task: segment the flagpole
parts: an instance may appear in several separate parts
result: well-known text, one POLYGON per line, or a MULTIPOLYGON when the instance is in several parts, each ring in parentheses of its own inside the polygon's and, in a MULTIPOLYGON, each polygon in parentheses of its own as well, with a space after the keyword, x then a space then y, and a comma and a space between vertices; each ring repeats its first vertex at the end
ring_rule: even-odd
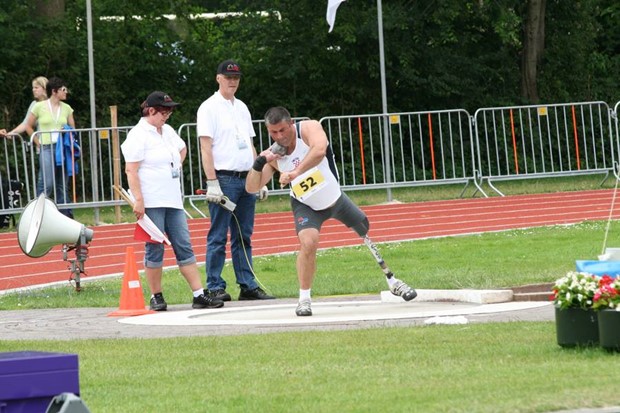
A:
MULTIPOLYGON (((385 183, 391 183, 391 163, 390 148, 391 150, 389 135, 387 96, 385 70, 384 47, 382 17, 382 0, 377 0, 378 28, 379 47, 380 57, 381 94, 382 95, 383 133, 385 159, 385 183)), ((392 201, 392 195, 391 188, 387 188, 387 200, 388 202, 392 201)))
MULTIPOLYGON (((88 72, 89 74, 89 94, 90 108, 91 126, 92 130, 89 134, 89 139, 91 154, 91 159, 97 159, 97 153, 96 136, 94 136, 94 131, 96 128, 96 114, 95 91, 94 62, 92 18, 92 9, 91 0, 86 0, 87 35, 88 72)), ((99 196, 98 185, 96 184, 98 177, 97 172, 97 168, 93 168, 92 191, 93 201, 99 201, 99 196)), ((99 224, 99 208, 94 208, 94 214, 95 224, 99 224)))
POLYGON ((87 26, 87 46, 88 62, 89 84, 90 116, 91 114, 91 128, 96 128, 96 116, 95 93, 94 65, 92 29, 92 13, 91 0, 86 0, 87 26))

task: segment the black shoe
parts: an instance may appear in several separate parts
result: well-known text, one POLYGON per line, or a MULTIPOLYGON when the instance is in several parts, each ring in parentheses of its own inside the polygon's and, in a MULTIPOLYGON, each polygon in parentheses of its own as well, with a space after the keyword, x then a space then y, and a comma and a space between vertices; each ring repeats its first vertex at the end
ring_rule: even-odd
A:
POLYGON ((239 300, 260 300, 275 299, 276 297, 267 294, 259 287, 252 290, 241 290, 239 296, 239 300))
POLYGON ((223 289, 216 289, 218 290, 209 291, 205 294, 209 296, 208 297, 216 299, 223 301, 231 301, 231 296, 223 289))
POLYGON ((159 293, 156 293, 150 300, 150 309, 156 311, 166 311, 167 309, 167 304, 164 299, 163 294, 159 293))
POLYGON ((196 309, 215 308, 220 308, 224 306, 224 302, 220 299, 212 297, 206 296, 202 294, 197 297, 193 298, 192 308, 196 309))

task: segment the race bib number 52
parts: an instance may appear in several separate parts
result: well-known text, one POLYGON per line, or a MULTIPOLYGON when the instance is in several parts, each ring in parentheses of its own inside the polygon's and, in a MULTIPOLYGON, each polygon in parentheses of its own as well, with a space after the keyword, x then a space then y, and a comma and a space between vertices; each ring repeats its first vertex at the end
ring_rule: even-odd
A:
POLYGON ((303 174, 294 180, 291 187, 296 198, 302 201, 313 195, 315 193, 325 185, 325 180, 323 175, 317 167, 314 167, 303 174))

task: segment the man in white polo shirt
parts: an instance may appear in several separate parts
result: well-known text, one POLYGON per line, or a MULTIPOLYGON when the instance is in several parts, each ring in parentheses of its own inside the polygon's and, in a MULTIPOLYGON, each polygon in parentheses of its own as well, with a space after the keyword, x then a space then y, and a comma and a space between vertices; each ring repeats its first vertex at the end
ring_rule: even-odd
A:
MULTIPOLYGON (((249 110, 243 102, 234 96, 240 84, 241 72, 238 64, 232 60, 225 60, 218 65, 216 80, 220 88, 200 106, 197 113, 197 133, 200 139, 202 163, 207 180, 207 195, 211 224, 207 237, 206 269, 207 277, 207 287, 212 297, 225 301, 231 301, 231 296, 226 291, 226 281, 220 276, 225 262, 227 237, 230 230, 232 262, 237 282, 240 288, 239 300, 259 300, 276 298, 265 293, 258 285, 252 267, 252 254, 251 237, 253 232, 256 194, 245 191, 245 180, 257 154, 252 141, 255 135, 249 110), (230 212, 219 204, 224 195, 237 206, 234 211, 236 222, 230 212)), ((264 186, 259 192, 259 197, 265 198, 267 190, 264 186)))

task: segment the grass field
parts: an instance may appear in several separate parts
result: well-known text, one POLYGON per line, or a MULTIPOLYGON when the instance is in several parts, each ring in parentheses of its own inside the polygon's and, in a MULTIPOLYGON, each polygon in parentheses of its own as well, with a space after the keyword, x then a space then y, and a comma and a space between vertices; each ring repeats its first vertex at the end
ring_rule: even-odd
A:
MULTIPOLYGON (((596 348, 563 349, 556 345, 554 322, 514 322, 404 328, 373 328, 349 331, 277 333, 228 337, 201 337, 166 339, 64 340, 18 341, 0 340, 0 351, 37 350, 79 354, 82 397, 92 412, 246 412, 250 411, 271 412, 549 412, 563 409, 620 405, 620 394, 615 390, 620 376, 616 368, 620 355, 596 348)), ((383 256, 397 275, 419 288, 495 288, 553 281, 574 268, 575 259, 594 259, 601 252, 606 221, 579 224, 378 245, 383 256)), ((312 292, 316 295, 377 293, 385 287, 382 273, 364 246, 321 251, 317 278, 312 292)), ((117 307, 121 280, 87 282, 79 295, 67 287, 39 289, 17 294, 0 295, 0 310, 70 307, 117 307)), ((256 273, 267 289, 280 297, 296 297, 297 289, 293 255, 255 258, 256 273)), ((169 303, 189 303, 188 289, 177 271, 167 271, 163 282, 169 303)), ((620 246, 620 223, 612 222, 608 246, 620 246)), ((593 179, 588 186, 566 182, 572 190, 598 188, 593 179)), ((228 264, 223 277, 233 281, 232 270, 228 264)), ((521 193, 515 185, 509 193, 521 193)), ((407 194, 394 194, 400 200, 407 194)))
POLYGON ((429 326, 410 328, 378 328, 342 331, 281 333, 227 337, 202 337, 167 339, 55 341, 0 341, 0 351, 33 350, 79 354, 81 396, 92 412, 121 413, 166 412, 429 412, 477 413, 516 412, 549 412, 563 409, 620 405, 620 396, 617 390, 619 356, 599 349, 562 349, 555 344, 555 328, 552 322, 513 322, 450 326, 429 326))
MULTIPOLYGON (((500 288, 551 282, 573 269, 577 259, 595 259, 601 252, 607 222, 593 221, 569 226, 556 226, 471 235, 379 244, 380 253, 396 275, 415 287, 429 289, 453 289, 470 288, 477 289, 500 288)), ((365 246, 321 250, 319 253, 317 275, 313 288, 313 296, 377 293, 386 287, 382 272, 365 246)), ((0 310, 69 307, 117 307, 121 284, 121 278, 91 281, 86 276, 83 280, 83 290, 77 294, 68 286, 30 290, 0 295, 0 310)), ((279 297, 296 297, 298 293, 294 253, 276 256, 254 257, 254 268, 258 278, 268 291, 279 297)), ((187 285, 177 270, 165 271, 163 283, 166 299, 170 304, 189 303, 191 296, 187 285)), ((235 298, 238 294, 231 265, 229 261, 225 266, 223 276, 228 282, 228 290, 235 298)), ((620 221, 611 223, 608 246, 620 246, 620 221)), ((149 294, 143 281, 145 298, 149 294)))

